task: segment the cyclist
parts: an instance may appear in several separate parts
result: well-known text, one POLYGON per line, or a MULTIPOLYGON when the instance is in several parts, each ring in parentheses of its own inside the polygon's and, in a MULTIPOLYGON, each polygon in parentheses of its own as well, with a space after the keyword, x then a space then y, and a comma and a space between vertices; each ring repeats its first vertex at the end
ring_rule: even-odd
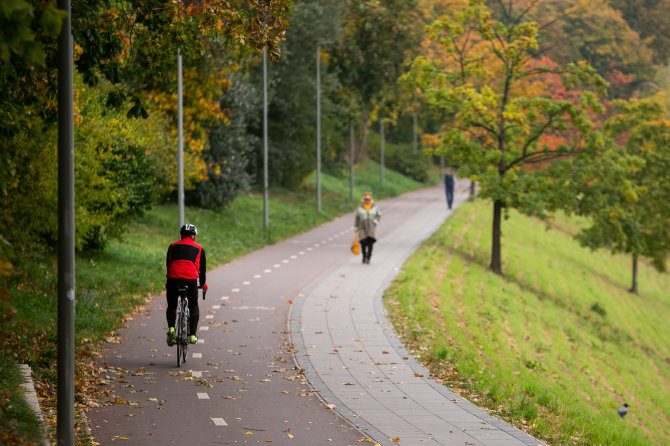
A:
POLYGON ((206 280, 206 260, 204 248, 195 242, 198 233, 196 226, 191 224, 185 224, 180 229, 180 240, 170 245, 167 251, 166 265, 167 269, 166 291, 167 305, 166 316, 169 329, 167 335, 167 343, 169 347, 175 344, 175 323, 178 300, 178 286, 188 285, 188 291, 187 295, 190 314, 189 333, 189 342, 194 345, 198 340, 196 333, 199 319, 198 294, 197 282, 199 278, 201 287, 206 291, 208 287, 206 280))

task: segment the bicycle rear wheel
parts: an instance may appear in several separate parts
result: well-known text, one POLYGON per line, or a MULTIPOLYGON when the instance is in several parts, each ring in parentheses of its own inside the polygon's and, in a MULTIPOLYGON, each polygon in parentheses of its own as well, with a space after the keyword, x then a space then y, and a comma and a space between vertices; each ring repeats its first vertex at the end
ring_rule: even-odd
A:
POLYGON ((182 363, 186 361, 186 353, 188 345, 187 342, 187 317, 184 312, 180 307, 178 314, 177 326, 176 333, 177 355, 177 364, 179 368, 182 363))
POLYGON ((189 326, 190 312, 186 302, 183 313, 183 324, 182 331, 183 335, 182 342, 183 340, 182 357, 182 362, 185 363, 187 358, 187 354, 189 345, 189 335, 188 337, 189 330, 189 326))

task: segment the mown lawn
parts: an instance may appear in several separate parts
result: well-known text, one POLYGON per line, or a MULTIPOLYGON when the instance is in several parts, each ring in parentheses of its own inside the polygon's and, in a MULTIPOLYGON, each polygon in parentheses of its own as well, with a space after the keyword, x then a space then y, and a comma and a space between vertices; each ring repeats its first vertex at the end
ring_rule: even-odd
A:
POLYGON ((592 252, 579 246, 571 237, 578 229, 579 221, 562 217, 553 222, 553 231, 540 221, 511 212, 511 218, 503 222, 504 278, 488 271, 492 205, 484 200, 463 205, 408 261, 383 298, 391 318, 407 346, 443 383, 491 412, 553 445, 670 445, 670 275, 658 273, 646 263, 642 265, 639 278, 639 297, 630 293, 630 259, 603 251, 592 252), (616 409, 625 402, 631 405, 629 415, 621 420, 616 409))
MULTIPOLYGON (((95 389, 89 385, 89 379, 94 376, 93 359, 100 343, 122 325, 124 318, 131 316, 133 309, 163 291, 165 276, 164 264, 167 245, 178 237, 178 213, 175 205, 163 205, 154 208, 128 226, 124 239, 111 242, 104 251, 91 254, 78 254, 76 260, 76 303, 75 326, 76 348, 76 391, 78 444, 86 443, 86 436, 81 427, 80 411, 95 403, 91 395, 95 389)), ((313 174, 300 191, 270 190, 269 232, 263 231, 263 197, 257 193, 242 194, 227 210, 220 211, 186 208, 184 219, 197 225, 201 234, 198 240, 207 250, 208 267, 212 268, 258 248, 306 231, 353 209, 365 190, 372 190, 377 199, 400 194, 427 186, 390 171, 385 171, 385 187, 379 187, 379 164, 366 160, 357 166, 355 173, 355 204, 349 201, 349 176, 322 175, 322 214, 316 212, 315 178, 313 174)), ((9 437, 16 444, 23 444, 31 438, 31 412, 10 410, 11 401, 19 401, 14 377, 17 363, 27 363, 32 367, 36 388, 52 432, 56 422, 57 304, 57 267, 54 253, 26 253, 23 264, 17 265, 9 282, 9 303, 17 313, 0 326, 0 444, 9 437)))

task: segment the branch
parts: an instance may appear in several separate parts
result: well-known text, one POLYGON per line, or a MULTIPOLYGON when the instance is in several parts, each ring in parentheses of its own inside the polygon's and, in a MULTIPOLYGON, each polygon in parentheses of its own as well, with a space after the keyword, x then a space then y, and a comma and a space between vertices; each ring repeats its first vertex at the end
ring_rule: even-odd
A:
POLYGON ((509 164, 507 166, 506 170, 508 170, 514 166, 521 163, 526 164, 534 164, 559 158, 566 156, 571 156, 583 153, 584 150, 576 149, 569 151, 561 151, 561 152, 554 150, 550 151, 534 152, 522 156, 518 158, 509 164))

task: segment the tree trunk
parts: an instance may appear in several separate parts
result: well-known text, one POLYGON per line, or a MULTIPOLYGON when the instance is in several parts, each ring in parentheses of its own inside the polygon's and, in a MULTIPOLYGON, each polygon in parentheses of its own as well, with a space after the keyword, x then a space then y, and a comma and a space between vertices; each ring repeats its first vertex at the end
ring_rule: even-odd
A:
POLYGON ((632 285, 629 291, 634 294, 638 294, 637 278, 638 268, 638 260, 637 255, 633 254, 632 257, 632 285))
POLYGON ((470 188, 468 201, 472 201, 471 202, 475 200, 476 188, 475 181, 471 180, 470 183, 470 188))
POLYGON ((491 262, 490 267, 493 272, 502 276, 501 255, 501 226, 502 216, 503 202, 499 200, 494 200, 492 234, 492 241, 491 262))

